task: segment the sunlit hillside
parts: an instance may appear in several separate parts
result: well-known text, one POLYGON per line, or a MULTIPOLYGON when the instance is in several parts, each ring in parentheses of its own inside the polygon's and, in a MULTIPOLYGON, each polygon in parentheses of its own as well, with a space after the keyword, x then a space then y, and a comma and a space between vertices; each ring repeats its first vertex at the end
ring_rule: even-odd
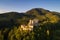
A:
POLYGON ((35 8, 30 10, 29 10, 25 13, 12 12, 8 12, 6 13, 0 14, 0 40, 60 40, 60 13, 56 12, 54 12, 41 8, 35 8))

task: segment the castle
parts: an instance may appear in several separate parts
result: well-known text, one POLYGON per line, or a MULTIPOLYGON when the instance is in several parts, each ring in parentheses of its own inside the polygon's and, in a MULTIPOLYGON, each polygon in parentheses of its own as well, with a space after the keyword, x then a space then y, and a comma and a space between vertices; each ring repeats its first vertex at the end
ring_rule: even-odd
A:
MULTIPOLYGON (((20 28, 20 32, 21 30, 26 31, 32 31, 35 25, 36 27, 38 25, 38 21, 40 20, 34 19, 33 20, 29 20, 28 24, 26 25, 24 24, 20 25, 19 30, 20 28)), ((49 36, 49 30, 46 30, 47 35, 49 36)), ((40 28, 41 30, 41 27, 40 28)))
POLYGON ((29 20, 28 24, 27 25, 23 24, 20 26, 20 30, 29 30, 29 31, 33 30, 34 25, 37 25, 38 21, 38 19, 32 19, 34 20, 29 20))

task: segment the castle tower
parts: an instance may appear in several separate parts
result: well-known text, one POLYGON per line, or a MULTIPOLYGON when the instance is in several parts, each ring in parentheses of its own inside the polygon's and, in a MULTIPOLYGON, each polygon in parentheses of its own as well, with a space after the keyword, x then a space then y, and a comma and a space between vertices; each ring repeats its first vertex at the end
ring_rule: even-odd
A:
POLYGON ((33 20, 29 20, 28 26, 30 30, 33 30, 34 22, 33 20))
POLYGON ((28 26, 29 25, 33 25, 34 24, 33 20, 29 20, 28 26))

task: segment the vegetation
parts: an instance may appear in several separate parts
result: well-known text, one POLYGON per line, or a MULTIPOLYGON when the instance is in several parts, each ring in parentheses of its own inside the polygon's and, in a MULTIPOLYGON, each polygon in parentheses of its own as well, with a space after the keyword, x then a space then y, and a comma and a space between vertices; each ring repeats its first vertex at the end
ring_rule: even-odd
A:
POLYGON ((60 40, 60 14, 57 12, 53 12, 40 8, 37 8, 30 10, 25 13, 9 12, 7 13, 0 14, 0 40, 60 40), (37 26, 34 26, 33 30, 31 31, 20 30, 20 25, 22 24, 26 24, 24 25, 28 24, 29 20, 31 19, 35 19, 36 17, 39 21, 37 26))

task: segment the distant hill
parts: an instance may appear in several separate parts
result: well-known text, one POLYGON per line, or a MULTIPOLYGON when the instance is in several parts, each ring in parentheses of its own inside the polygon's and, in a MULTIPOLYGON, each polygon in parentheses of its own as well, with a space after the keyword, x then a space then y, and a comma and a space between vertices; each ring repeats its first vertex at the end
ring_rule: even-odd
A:
POLYGON ((60 20, 60 13, 57 12, 51 12, 51 11, 42 8, 35 8, 27 11, 26 13, 18 13, 18 12, 7 12, 7 13, 0 14, 0 26, 6 26, 6 25, 4 25, 4 22, 6 24, 7 23, 7 24, 13 24, 16 25, 17 23, 20 23, 21 24, 20 22, 24 21, 24 20, 34 19, 34 18, 37 18, 40 19, 40 21, 47 20, 48 19, 50 20, 52 16, 54 16, 54 15, 56 16, 59 17, 60 20), (18 20, 20 20, 18 21, 18 20), (19 22, 19 21, 21 21, 19 22), (51 16, 51 17, 50 16, 51 16), (25 19, 24 19, 25 18, 25 19), (13 22, 13 23, 12 23, 13 22))

